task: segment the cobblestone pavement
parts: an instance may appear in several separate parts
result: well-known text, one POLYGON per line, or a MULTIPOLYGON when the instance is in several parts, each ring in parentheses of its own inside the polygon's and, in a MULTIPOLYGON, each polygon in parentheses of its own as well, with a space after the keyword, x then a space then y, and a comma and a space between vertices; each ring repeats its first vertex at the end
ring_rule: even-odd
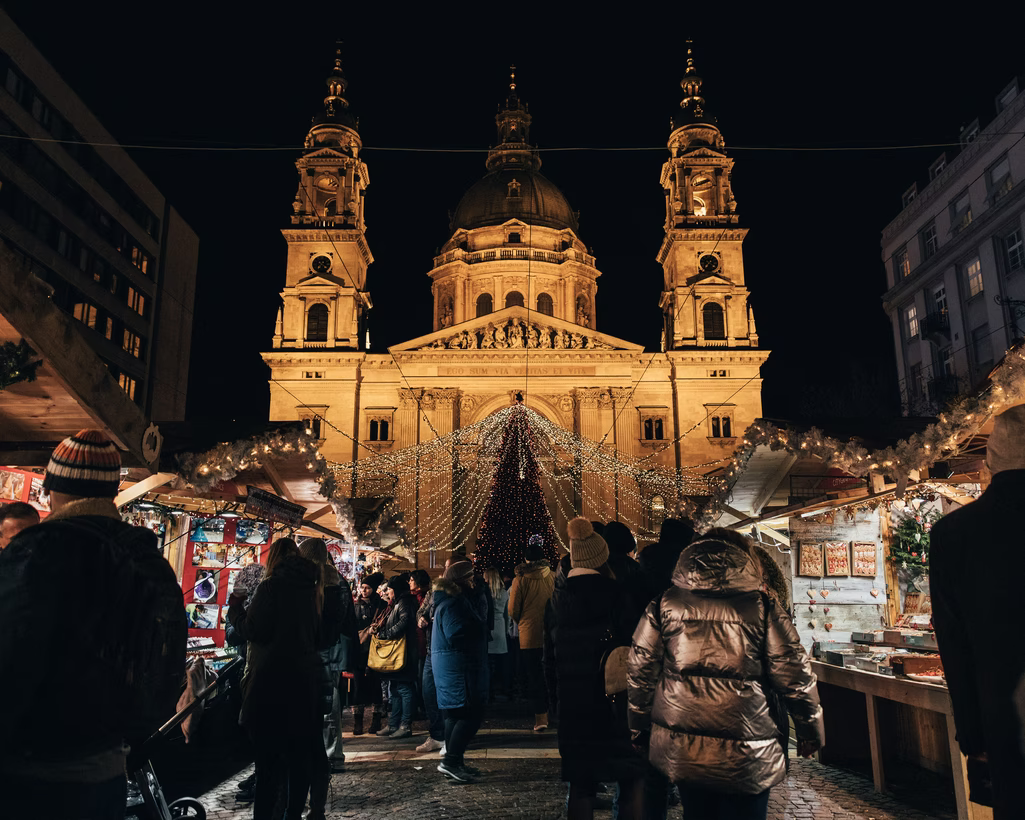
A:
MULTIPOLYGON (((404 820, 458 820, 462 818, 523 818, 553 820, 564 817, 565 785, 561 782, 555 732, 535 736, 529 729, 485 725, 466 757, 484 773, 478 783, 457 785, 437 772, 438 754, 418 755, 413 748, 427 736, 419 732, 412 738, 394 742, 374 737, 346 738, 346 772, 333 775, 327 815, 331 818, 400 818, 404 820)), ((787 781, 772 790, 769 814, 770 820, 954 820, 953 790, 949 793, 935 780, 914 783, 893 795, 876 795, 869 776, 796 758, 787 781)), ((235 782, 251 772, 251 766, 202 797, 210 820, 250 820, 252 806, 234 802, 235 782)), ((678 807, 670 810, 670 819, 679 820, 682 811, 678 807)), ((596 811, 598 820, 612 817, 610 810, 596 811)))

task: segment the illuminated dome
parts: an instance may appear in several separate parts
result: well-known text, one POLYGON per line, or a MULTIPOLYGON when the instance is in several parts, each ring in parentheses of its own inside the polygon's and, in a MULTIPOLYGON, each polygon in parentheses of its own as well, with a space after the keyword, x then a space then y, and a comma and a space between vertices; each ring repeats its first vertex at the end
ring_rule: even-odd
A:
POLYGON ((577 216, 560 190, 539 172, 541 161, 529 139, 530 115, 525 105, 519 100, 513 75, 507 100, 496 116, 499 143, 489 151, 487 162, 488 173, 468 190, 455 210, 450 225, 451 230, 470 229, 501 224, 516 217, 526 223, 559 229, 578 230, 577 216))

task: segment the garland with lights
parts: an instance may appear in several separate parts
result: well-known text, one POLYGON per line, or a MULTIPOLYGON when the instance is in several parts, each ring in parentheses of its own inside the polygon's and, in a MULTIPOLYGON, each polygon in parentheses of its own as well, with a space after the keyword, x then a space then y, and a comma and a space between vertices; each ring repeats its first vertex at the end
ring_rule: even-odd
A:
POLYGON ((964 441, 977 434, 990 417, 1025 400, 1025 350, 1019 347, 1008 352, 992 374, 989 385, 977 395, 958 399, 940 414, 937 422, 891 447, 872 452, 855 441, 842 441, 828 436, 814 426, 805 434, 779 427, 767 421, 754 422, 744 433, 741 445, 722 474, 712 480, 712 496, 701 512, 698 523, 708 527, 716 520, 729 500, 734 485, 759 446, 768 446, 772 451, 783 450, 795 454, 818 457, 826 466, 838 468, 851 476, 864 477, 872 473, 882 473, 907 479, 911 472, 923 470, 956 454, 964 441))
POLYGON ((493 566, 504 572, 512 572, 515 566, 523 561, 528 542, 541 537, 545 558, 553 565, 557 561, 555 528, 545 500, 539 468, 534 453, 537 445, 533 443, 526 408, 515 406, 503 433, 499 464, 492 479, 490 497, 482 515, 474 563, 478 571, 493 566))

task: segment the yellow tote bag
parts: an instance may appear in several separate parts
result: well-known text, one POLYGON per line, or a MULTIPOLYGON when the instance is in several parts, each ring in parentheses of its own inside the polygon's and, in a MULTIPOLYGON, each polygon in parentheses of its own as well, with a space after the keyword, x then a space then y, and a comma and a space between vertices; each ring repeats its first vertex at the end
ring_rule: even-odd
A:
POLYGON ((371 639, 368 663, 369 668, 377 672, 392 673, 401 671, 405 663, 406 636, 395 639, 382 639, 374 634, 371 639))

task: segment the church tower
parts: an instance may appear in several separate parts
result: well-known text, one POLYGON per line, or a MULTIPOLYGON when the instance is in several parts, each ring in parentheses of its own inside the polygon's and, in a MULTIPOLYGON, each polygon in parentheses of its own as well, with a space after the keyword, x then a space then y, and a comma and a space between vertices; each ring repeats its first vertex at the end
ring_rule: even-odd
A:
POLYGON ((430 271, 434 306, 434 330, 441 330, 506 308, 516 306, 595 330, 595 296, 600 272, 578 236, 578 217, 559 188, 540 173, 541 159, 529 139, 531 115, 518 95, 515 73, 511 74, 507 99, 496 115, 497 144, 490 150, 486 161, 487 173, 464 194, 450 221, 451 235, 430 271))
POLYGON ((657 257, 664 270, 664 287, 660 302, 664 317, 663 337, 665 350, 712 348, 758 348, 758 338, 745 284, 742 244, 748 230, 738 226, 737 208, 730 183, 734 161, 727 156, 723 137, 702 96, 702 81, 695 68, 692 53, 688 47, 687 68, 681 84, 685 95, 672 121, 668 147, 671 158, 662 167, 661 180, 666 202, 665 237, 657 257))
POLYGON ((373 260, 365 239, 364 191, 369 182, 367 166, 360 158, 362 145, 357 122, 344 95, 348 84, 342 72, 340 48, 326 82, 328 89, 323 112, 315 116, 301 155, 297 160, 298 188, 292 207, 291 226, 282 231, 288 246, 286 280, 273 338, 274 349, 323 349, 362 350, 366 313, 373 305, 365 289, 367 268, 373 260))

